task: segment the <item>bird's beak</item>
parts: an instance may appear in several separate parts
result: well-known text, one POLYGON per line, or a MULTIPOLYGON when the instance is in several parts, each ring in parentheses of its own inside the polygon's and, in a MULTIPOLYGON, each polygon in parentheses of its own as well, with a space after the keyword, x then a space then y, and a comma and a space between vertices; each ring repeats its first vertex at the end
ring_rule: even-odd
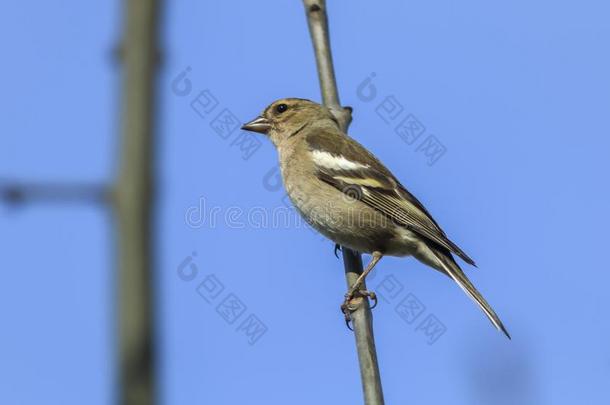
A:
POLYGON ((271 128, 271 123, 265 117, 259 116, 253 120, 243 125, 240 129, 250 131, 266 134, 271 128))

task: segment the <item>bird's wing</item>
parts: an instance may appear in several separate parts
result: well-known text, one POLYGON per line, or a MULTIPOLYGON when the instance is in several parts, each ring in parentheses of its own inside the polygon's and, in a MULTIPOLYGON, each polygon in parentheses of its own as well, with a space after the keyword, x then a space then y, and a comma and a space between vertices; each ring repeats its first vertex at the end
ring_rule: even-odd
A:
POLYGON ((357 142, 339 132, 335 133, 320 131, 306 135, 306 141, 316 167, 316 173, 320 180, 325 182, 351 197, 359 200, 380 212, 394 222, 399 224, 456 254, 468 263, 474 265, 474 261, 449 239, 421 203, 403 187, 387 168, 373 155, 357 142))

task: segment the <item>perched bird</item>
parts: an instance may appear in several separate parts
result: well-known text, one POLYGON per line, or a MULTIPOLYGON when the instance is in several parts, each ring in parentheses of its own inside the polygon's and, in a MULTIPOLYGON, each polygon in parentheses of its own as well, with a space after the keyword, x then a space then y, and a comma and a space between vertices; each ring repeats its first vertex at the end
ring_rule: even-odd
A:
POLYGON ((468 279, 452 255, 456 255, 470 265, 476 265, 469 256, 450 240, 425 208, 373 154, 343 132, 330 109, 309 100, 294 98, 276 100, 264 110, 262 114, 241 128, 245 130, 266 134, 275 146, 278 152, 283 183, 294 206, 309 224, 336 243, 362 253, 371 253, 372 259, 358 280, 347 292, 343 308, 344 312, 350 310, 348 305, 354 294, 373 295, 360 289, 366 276, 383 256, 411 256, 450 277, 477 303, 496 328, 509 335, 496 313, 468 279))

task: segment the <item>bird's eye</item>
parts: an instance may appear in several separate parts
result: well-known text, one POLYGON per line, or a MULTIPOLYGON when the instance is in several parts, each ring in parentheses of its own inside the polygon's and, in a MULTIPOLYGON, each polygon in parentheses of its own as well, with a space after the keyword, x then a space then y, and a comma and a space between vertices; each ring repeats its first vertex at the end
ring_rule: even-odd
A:
POLYGON ((281 113, 280 114, 284 112, 288 109, 288 107, 287 105, 282 103, 282 104, 277 105, 275 109, 277 113, 281 113))

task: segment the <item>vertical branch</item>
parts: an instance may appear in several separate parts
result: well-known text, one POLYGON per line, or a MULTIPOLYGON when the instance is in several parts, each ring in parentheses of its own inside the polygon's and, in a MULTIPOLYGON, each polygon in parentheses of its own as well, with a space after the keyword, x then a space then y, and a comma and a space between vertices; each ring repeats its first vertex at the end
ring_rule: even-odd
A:
MULTIPOLYGON (((351 108, 347 107, 343 108, 340 104, 334 71, 330 45, 327 13, 325 0, 303 0, 309 28, 314 48, 321 91, 324 105, 330 108, 339 120, 342 129, 346 134, 351 120, 351 108)), ((351 314, 360 366, 365 405, 383 405, 384 403, 373 333, 372 320, 372 315, 368 299, 357 295, 352 301, 353 306, 358 308, 351 314)), ((363 270, 361 257, 358 253, 344 247, 342 249, 347 285, 351 287, 363 270)))
POLYGON ((120 168, 115 197, 118 232, 118 254, 119 268, 118 281, 119 343, 120 369, 119 376, 120 404, 127 405, 154 404, 155 389, 152 303, 153 305, 151 251, 151 223, 153 176, 153 120, 155 76, 158 56, 156 43, 157 0, 127 0, 124 34, 121 50, 123 65, 123 86, 121 116, 121 130, 122 134, 120 168))
POLYGON ((325 0, 303 0, 305 6, 307 19, 310 33, 313 44, 323 104, 331 109, 339 119, 342 130, 347 133, 347 130, 351 121, 351 108, 341 108, 336 82, 330 45, 328 23, 325 0))

